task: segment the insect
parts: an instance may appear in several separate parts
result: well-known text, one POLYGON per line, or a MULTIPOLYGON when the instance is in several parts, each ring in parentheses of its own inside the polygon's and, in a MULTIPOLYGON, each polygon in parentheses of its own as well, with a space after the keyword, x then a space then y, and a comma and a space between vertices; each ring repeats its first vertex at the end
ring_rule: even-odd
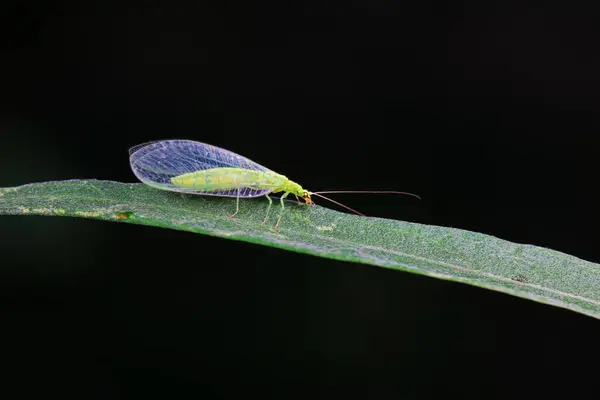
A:
POLYGON ((278 227, 285 207, 284 200, 290 194, 300 197, 309 205, 314 203, 310 196, 317 196, 323 198, 358 214, 363 215, 344 205, 322 195, 326 193, 379 193, 406 194, 419 197, 410 193, 386 191, 339 191, 311 192, 284 176, 268 169, 242 156, 221 148, 207 144, 188 140, 165 140, 141 144, 130 149, 130 165, 137 178, 145 184, 163 190, 194 194, 230 197, 236 197, 236 210, 229 218, 235 217, 239 211, 239 199, 265 196, 269 202, 266 215, 261 224, 266 223, 273 201, 268 194, 284 192, 280 198, 281 210, 274 229, 278 227))

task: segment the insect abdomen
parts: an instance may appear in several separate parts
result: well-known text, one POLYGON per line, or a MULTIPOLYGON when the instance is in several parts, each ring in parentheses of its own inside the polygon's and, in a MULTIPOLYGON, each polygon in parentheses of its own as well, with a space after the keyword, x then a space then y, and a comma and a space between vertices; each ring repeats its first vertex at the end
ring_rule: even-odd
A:
POLYGON ((277 174, 259 171, 249 170, 237 168, 215 168, 211 169, 184 174, 171 178, 172 183, 180 187, 195 190, 208 191, 227 190, 243 188, 261 189, 274 188, 279 185, 277 174))

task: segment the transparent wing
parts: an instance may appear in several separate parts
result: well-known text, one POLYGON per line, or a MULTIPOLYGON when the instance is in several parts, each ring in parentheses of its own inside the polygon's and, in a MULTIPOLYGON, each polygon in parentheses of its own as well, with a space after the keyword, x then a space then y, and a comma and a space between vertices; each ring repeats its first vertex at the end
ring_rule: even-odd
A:
MULTIPOLYGON (((167 140, 141 144, 130 149, 130 165, 137 178, 149 185, 161 189, 178 192, 209 195, 234 197, 238 196, 238 189, 231 190, 205 191, 178 187, 171 182, 171 178, 184 174, 210 169, 224 167, 231 167, 265 172, 269 172, 268 169, 244 157, 224 149, 214 146, 198 142, 186 140, 167 140)), ((255 197, 270 193, 270 189, 239 188, 239 197, 255 197)))

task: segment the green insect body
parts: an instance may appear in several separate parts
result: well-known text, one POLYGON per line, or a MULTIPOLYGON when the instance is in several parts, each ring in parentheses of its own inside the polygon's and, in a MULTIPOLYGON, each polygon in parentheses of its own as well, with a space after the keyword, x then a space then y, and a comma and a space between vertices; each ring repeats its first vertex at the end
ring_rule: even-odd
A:
POLYGON ((171 178, 171 182, 176 185, 183 188, 209 191, 210 190, 229 190, 250 187, 256 189, 271 189, 271 193, 284 192, 292 193, 299 196, 303 196, 304 189, 298 184, 290 180, 286 177, 282 175, 271 171, 267 172, 249 170, 237 168, 214 168, 185 174, 171 178))
MULTIPOLYGON (((284 208, 284 200, 290 193, 303 198, 307 204, 313 204, 310 197, 311 193, 298 184, 290 180, 286 176, 270 171, 257 171, 238 168, 226 167, 221 168, 215 168, 182 174, 171 178, 171 182, 178 187, 193 190, 199 190, 207 192, 214 191, 232 190, 246 188, 258 189, 259 190, 268 189, 270 193, 275 193, 284 192, 280 199, 282 209, 275 227, 279 225, 284 208)), ((272 199, 266 194, 269 204, 265 218, 262 223, 263 224, 267 221, 270 208, 272 204, 272 199)), ((228 218, 232 218, 239 212, 239 196, 237 196, 236 209, 235 213, 228 218)))

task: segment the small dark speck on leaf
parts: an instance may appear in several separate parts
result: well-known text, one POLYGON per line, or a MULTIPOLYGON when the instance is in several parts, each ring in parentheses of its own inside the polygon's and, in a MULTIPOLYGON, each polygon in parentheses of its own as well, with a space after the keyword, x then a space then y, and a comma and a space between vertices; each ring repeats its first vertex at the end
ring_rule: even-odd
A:
POLYGON ((511 276, 511 279, 518 282, 524 283, 528 283, 528 281, 526 277, 520 274, 515 275, 511 276))
POLYGON ((126 220, 132 217, 135 214, 132 212, 119 212, 115 214, 115 219, 120 220, 126 220))

